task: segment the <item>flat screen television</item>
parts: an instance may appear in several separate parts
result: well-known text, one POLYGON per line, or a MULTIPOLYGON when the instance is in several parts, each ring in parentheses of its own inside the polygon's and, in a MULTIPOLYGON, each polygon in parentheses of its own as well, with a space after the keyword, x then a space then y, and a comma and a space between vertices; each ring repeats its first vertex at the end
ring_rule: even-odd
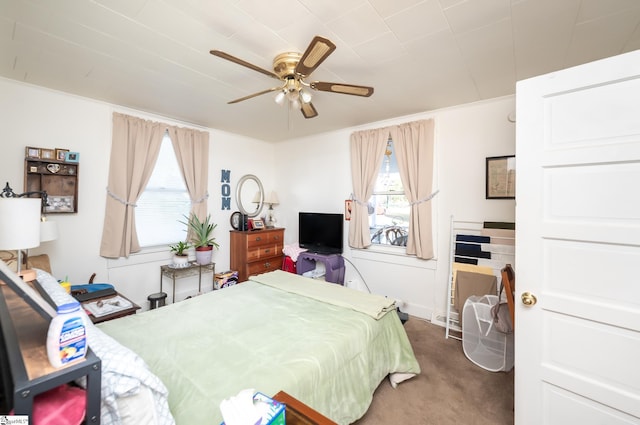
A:
POLYGON ((343 214, 333 213, 299 212, 299 243, 300 247, 312 252, 323 254, 341 254, 343 250, 343 234, 344 218, 343 214))

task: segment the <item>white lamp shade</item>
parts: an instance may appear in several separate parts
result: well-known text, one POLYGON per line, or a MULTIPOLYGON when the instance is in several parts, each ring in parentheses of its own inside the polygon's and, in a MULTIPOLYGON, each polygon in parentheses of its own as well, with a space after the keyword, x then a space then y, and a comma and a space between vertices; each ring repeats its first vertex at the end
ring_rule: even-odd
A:
POLYGON ((57 225, 55 221, 40 221, 40 242, 45 242, 55 240, 58 236, 58 232, 57 225))
POLYGON ((280 204, 279 203, 279 200, 276 192, 275 191, 271 191, 267 196, 264 202, 267 204, 276 205, 280 204))
POLYGON ((11 250, 17 250, 34 248, 40 245, 40 219, 42 202, 40 198, 0 198, 0 249, 11 250))

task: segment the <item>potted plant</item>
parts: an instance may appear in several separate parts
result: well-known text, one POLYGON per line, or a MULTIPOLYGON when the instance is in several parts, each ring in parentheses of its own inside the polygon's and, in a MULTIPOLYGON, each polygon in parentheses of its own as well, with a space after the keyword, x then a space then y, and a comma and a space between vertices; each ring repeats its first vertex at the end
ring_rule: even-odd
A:
POLYGON ((172 253, 174 253, 173 258, 173 265, 177 267, 185 267, 189 264, 188 257, 186 250, 192 246, 187 242, 181 241, 177 243, 169 246, 172 253))
POLYGON ((213 248, 219 248, 219 244, 215 240, 213 233, 214 230, 217 226, 217 224, 211 222, 211 214, 207 215, 204 220, 200 220, 193 212, 189 217, 184 216, 187 221, 182 223, 187 225, 188 229, 192 231, 191 238, 191 243, 196 247, 196 263, 203 265, 210 264, 211 262, 213 248))

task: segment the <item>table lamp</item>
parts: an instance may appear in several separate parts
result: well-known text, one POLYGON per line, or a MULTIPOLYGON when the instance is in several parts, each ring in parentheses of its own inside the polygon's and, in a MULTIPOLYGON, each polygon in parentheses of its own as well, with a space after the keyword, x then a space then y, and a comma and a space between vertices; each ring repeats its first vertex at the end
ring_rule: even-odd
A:
POLYGON ((41 198, 0 198, 0 249, 9 250, 17 250, 18 255, 17 274, 22 276, 22 249, 27 249, 36 247, 40 245, 40 219, 42 204, 41 198))
POLYGON ((274 214, 273 205, 278 205, 279 201, 278 197, 275 191, 271 191, 265 199, 264 203, 269 205, 269 208, 267 216, 267 221, 266 226, 270 228, 275 227, 276 220, 274 214))

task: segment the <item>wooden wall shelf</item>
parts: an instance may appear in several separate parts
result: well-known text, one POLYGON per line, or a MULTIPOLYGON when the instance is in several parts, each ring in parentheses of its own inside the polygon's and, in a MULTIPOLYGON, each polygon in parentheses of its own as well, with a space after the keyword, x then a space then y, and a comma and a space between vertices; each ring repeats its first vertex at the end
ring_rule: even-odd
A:
POLYGON ((47 214, 64 213, 78 213, 78 195, 79 163, 73 163, 62 161, 47 159, 43 159, 25 158, 24 189, 25 192, 37 191, 46 191, 48 196, 49 205, 43 208, 43 212, 47 214))

